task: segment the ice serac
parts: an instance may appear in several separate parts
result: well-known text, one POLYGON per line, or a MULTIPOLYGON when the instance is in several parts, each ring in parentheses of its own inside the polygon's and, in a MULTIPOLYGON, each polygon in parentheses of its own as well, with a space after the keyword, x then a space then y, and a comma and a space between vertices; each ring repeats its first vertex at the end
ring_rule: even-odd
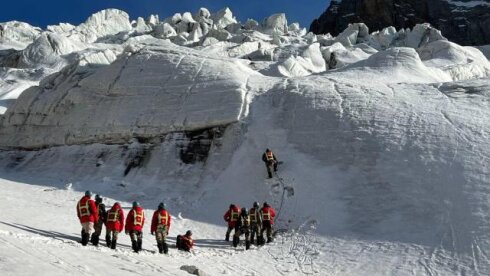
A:
POLYGON ((57 145, 102 142, 126 142, 135 137, 153 137, 176 131, 187 131, 225 125, 236 122, 246 111, 245 88, 248 76, 253 72, 237 62, 217 60, 192 50, 185 51, 175 50, 173 46, 164 47, 146 49, 132 56, 125 55, 111 65, 97 71, 92 75, 85 77, 77 72, 76 68, 67 68, 58 75, 25 92, 6 113, 0 133, 0 144, 7 147, 16 147, 31 148, 57 145))
POLYGON ((41 29, 37 27, 34 27, 27 23, 15 21, 8 21, 10 22, 0 23, 0 50, 7 49, 14 49, 19 50, 23 49, 28 45, 34 41, 41 33, 41 29))
POLYGON ((72 38, 77 39, 83 42, 90 43, 94 42, 100 38, 104 38, 105 36, 114 35, 121 32, 126 32, 131 31, 132 27, 129 20, 129 15, 125 12, 120 10, 114 9, 107 9, 96 13, 89 17, 85 22, 81 24, 71 31, 70 36, 72 38))
POLYGON ((450 40, 463 45, 481 45, 490 43, 490 1, 485 0, 374 0, 332 0, 326 11, 311 23, 310 30, 315 33, 329 33, 336 35, 342 32, 350 23, 363 22, 373 31, 380 30, 386 27, 393 26, 397 28, 412 28, 417 24, 426 22, 441 30, 443 35, 450 40))

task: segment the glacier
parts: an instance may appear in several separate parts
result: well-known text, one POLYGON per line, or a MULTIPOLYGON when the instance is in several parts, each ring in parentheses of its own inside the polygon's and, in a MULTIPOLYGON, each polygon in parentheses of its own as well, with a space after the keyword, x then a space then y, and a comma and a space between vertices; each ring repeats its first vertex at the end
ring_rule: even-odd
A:
POLYGON ((162 20, 156 15, 131 21, 127 12, 111 9, 98 12, 77 27, 65 22, 42 29, 18 22, 1 23, 0 50, 0 185, 4 197, 0 219, 0 239, 6 244, 0 255, 0 268, 8 274, 31 274, 41 268, 48 274, 106 274, 120 266, 124 275, 135 271, 145 274, 189 275, 179 267, 191 264, 212 275, 485 275, 490 274, 490 139, 490 66, 487 47, 464 47, 449 41, 427 23, 401 31, 391 27, 371 33, 364 23, 352 24, 338 36, 309 34, 296 23, 288 24, 285 14, 275 14, 260 22, 250 19, 242 25, 228 8, 212 13, 203 7, 195 13, 185 12, 162 20), (87 188, 103 195, 108 206, 118 200, 126 209, 134 199, 140 201, 148 213, 163 200, 175 217, 170 239, 192 227, 196 237, 196 249, 190 255, 172 250, 164 265, 156 253, 153 238, 145 232, 144 251, 138 255, 123 247, 130 242, 121 236, 122 247, 115 252, 103 247, 82 247, 76 242, 80 228, 73 211, 77 200, 87 188), (280 231, 274 244, 249 250, 234 249, 222 240, 225 230, 221 215, 232 201, 248 208, 254 200, 270 202, 281 213, 276 225, 280 231), (268 179, 259 155, 268 147, 284 162, 279 168, 280 181, 268 179), (37 210, 56 215, 67 223, 53 224, 50 217, 28 218, 37 210))

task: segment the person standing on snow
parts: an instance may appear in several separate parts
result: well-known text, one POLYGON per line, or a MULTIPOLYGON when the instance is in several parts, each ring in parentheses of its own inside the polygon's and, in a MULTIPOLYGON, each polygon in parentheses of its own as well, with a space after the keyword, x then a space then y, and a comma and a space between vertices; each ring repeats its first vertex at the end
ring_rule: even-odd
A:
POLYGON ((168 247, 166 242, 166 238, 169 232, 171 221, 171 217, 170 213, 166 209, 164 203, 160 203, 157 210, 153 214, 151 226, 151 235, 155 235, 159 252, 160 253, 168 254, 168 247))
POLYGON ((91 237, 91 241, 93 245, 97 246, 99 242, 100 234, 101 236, 102 229, 106 219, 106 213, 105 204, 102 203, 103 200, 101 196, 97 194, 95 197, 95 201, 98 215, 98 220, 95 222, 94 227, 95 230, 91 237))
POLYGON ((188 230, 185 235, 178 235, 176 241, 176 246, 178 250, 183 250, 189 252, 193 248, 194 242, 192 238, 192 231, 190 230, 188 230))
POLYGON ((274 221, 275 213, 274 209, 266 202, 264 202, 263 207, 260 211, 262 219, 262 227, 260 235, 261 243, 263 244, 264 239, 263 237, 263 233, 266 232, 267 238, 267 243, 269 243, 273 241, 272 236, 273 225, 274 221))
POLYGON ((257 238, 257 243, 259 243, 259 237, 262 225, 262 217, 260 211, 259 203, 254 201, 253 206, 249 211, 250 223, 250 233, 251 231, 250 240, 251 244, 254 244, 255 238, 257 238))
POLYGON ((134 201, 132 205, 133 206, 128 215, 126 219, 126 225, 125 230, 126 234, 130 235, 133 250, 137 253, 142 249, 142 238, 143 234, 142 231, 144 224, 145 219, 143 210, 138 202, 134 201))
POLYGON ((276 157, 271 150, 267 148, 265 152, 263 153, 262 158, 262 159, 266 166, 269 178, 272 178, 273 175, 272 172, 273 169, 275 173, 277 170, 278 162, 276 157))
POLYGON ((79 219, 82 226, 81 236, 83 237, 81 242, 84 247, 89 243, 90 236, 94 229, 94 222, 98 222, 98 216, 97 209, 95 203, 91 198, 92 194, 90 191, 86 191, 84 196, 81 198, 77 204, 77 215, 79 219))
POLYGON ((230 204, 229 208, 225 214, 224 215, 224 219, 228 224, 228 228, 225 236, 225 240, 228 241, 229 241, 229 237, 231 232, 235 227, 236 222, 238 219, 240 214, 240 210, 239 207, 234 204, 230 204))
POLYGON ((233 239, 233 246, 236 247, 238 246, 240 239, 239 237, 243 234, 245 235, 245 239, 246 249, 247 251, 250 247, 250 218, 248 212, 246 208, 242 208, 240 214, 240 215, 236 223, 235 233, 233 239))
POLYGON ((111 249, 115 249, 117 244, 117 239, 118 235, 124 228, 124 213, 118 201, 112 207, 107 213, 106 226, 106 240, 107 246, 111 248, 111 249))

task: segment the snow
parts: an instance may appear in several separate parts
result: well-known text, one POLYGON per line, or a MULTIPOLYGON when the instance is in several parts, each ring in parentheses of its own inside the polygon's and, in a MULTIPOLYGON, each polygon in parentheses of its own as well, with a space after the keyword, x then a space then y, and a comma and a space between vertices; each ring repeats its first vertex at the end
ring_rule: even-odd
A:
POLYGON ((448 41, 427 23, 402 31, 391 27, 371 34, 365 24, 351 24, 339 37, 309 35, 297 24, 288 25, 284 14, 271 15, 261 25, 250 19, 242 26, 227 7, 215 13, 203 8, 194 13, 184 12, 163 20, 155 16, 130 22, 126 12, 111 9, 96 13, 78 27, 62 23, 44 30, 16 22, 0 44, 1 49, 8 49, 20 37, 18 48, 0 51, 0 159, 0 240, 0 269, 8 275, 43 273, 51 275, 82 274, 134 274, 190 275, 182 269, 191 265, 210 275, 490 275, 490 247, 489 194, 490 69, 486 47, 464 47, 448 41), (73 211, 76 203, 86 189, 102 194, 108 207, 119 200, 127 212, 132 200, 141 202, 147 215, 163 200, 174 217, 169 241, 192 228, 197 244, 191 254, 171 249, 169 257, 156 254, 156 243, 145 225, 143 253, 131 253, 128 237, 122 233, 118 250, 78 244, 80 226, 73 211), (271 203, 279 214, 276 239, 274 243, 247 251, 224 242, 225 224, 221 218, 230 202, 249 207, 255 201, 271 203), (272 148, 282 162, 277 177, 268 181, 260 156, 264 148, 272 148))

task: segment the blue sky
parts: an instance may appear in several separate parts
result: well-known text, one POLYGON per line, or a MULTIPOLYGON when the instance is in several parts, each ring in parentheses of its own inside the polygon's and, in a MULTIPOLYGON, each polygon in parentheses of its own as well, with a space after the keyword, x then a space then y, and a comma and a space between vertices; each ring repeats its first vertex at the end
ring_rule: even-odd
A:
POLYGON ((116 8, 121 9, 129 13, 131 19, 135 19, 139 16, 146 17, 151 14, 158 14, 163 18, 170 16, 177 12, 190 11, 194 13, 200 7, 205 7, 214 12, 226 6, 230 7, 237 19, 243 22, 249 17, 260 21, 268 15, 281 12, 286 13, 289 23, 298 22, 304 27, 308 28, 311 21, 319 16, 327 7, 329 0, 213 0, 3 0, 0 10, 0 22, 15 20, 27 22, 33 25, 43 27, 61 22, 68 22, 76 25, 84 21, 91 14, 104 8, 116 8))

